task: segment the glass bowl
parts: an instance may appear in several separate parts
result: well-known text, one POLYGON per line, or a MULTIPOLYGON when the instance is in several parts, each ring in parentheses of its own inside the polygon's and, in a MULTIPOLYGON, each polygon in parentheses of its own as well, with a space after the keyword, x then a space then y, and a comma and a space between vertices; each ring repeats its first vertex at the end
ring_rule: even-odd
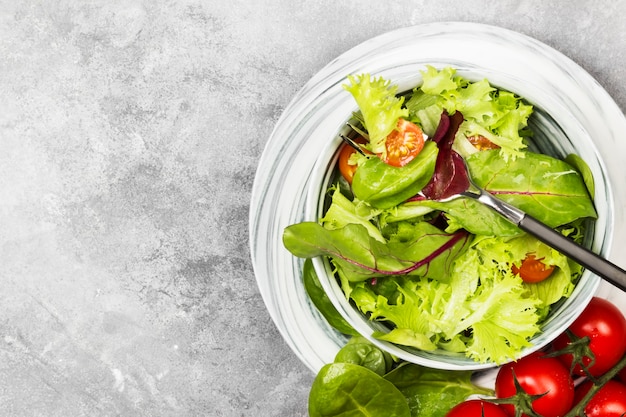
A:
MULTIPOLYGON (((478 24, 453 22, 422 25, 397 30, 372 39, 348 51, 330 63, 314 76, 293 99, 280 118, 260 159, 252 193, 250 212, 250 241, 253 264, 259 289, 273 320, 287 343, 307 366, 315 372, 331 360, 347 339, 330 327, 307 298, 301 278, 303 260, 294 257, 282 246, 282 232, 287 225, 303 221, 317 221, 340 139, 337 135, 356 108, 353 98, 342 88, 348 74, 368 73, 388 79, 399 86, 399 91, 409 90, 420 83, 420 71, 427 65, 438 67, 451 66, 468 79, 487 78, 492 84, 520 95, 536 108, 532 123, 538 151, 561 157, 574 152, 588 162, 596 182, 596 207, 599 217, 592 230, 591 249, 610 259, 612 247, 623 247, 626 239, 613 231, 624 230, 626 218, 614 208, 626 205, 626 179, 622 172, 619 158, 626 150, 621 134, 626 131, 626 119, 610 97, 589 74, 565 56, 532 38, 500 28, 478 24)), ((402 359, 434 368, 474 370, 495 367, 494 363, 478 363, 462 356, 412 350, 374 339, 372 334, 376 326, 348 304, 324 259, 313 260, 323 286, 339 311, 355 329, 376 344, 402 359)), ((578 316, 601 285, 601 279, 586 270, 570 297, 556 309, 524 354, 543 347, 559 334, 578 316)))

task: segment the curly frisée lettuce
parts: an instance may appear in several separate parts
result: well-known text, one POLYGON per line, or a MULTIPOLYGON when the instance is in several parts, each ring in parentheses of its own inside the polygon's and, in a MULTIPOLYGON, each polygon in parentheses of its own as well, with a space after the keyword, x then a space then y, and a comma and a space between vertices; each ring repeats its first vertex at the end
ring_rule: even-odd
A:
POLYGON ((352 94, 360 110, 364 124, 369 136, 368 149, 377 155, 386 153, 385 139, 396 127, 398 119, 408 117, 408 110, 403 106, 404 98, 396 96, 397 87, 381 77, 374 78, 367 74, 357 76, 348 75, 349 85, 344 85, 345 89, 352 94))
POLYGON ((541 243, 525 235, 508 242, 501 238, 489 237, 477 238, 468 250, 455 259, 447 282, 405 277, 386 281, 350 283, 343 280, 343 286, 349 285, 348 293, 359 309, 373 320, 393 322, 395 326, 387 333, 378 333, 374 335, 379 339, 424 350, 442 349, 455 352, 462 352, 479 362, 492 361, 499 364, 514 358, 520 350, 530 345, 529 339, 540 330, 539 323, 548 310, 549 305, 554 302, 554 293, 559 298, 565 293, 570 293, 573 288, 567 258, 555 251, 550 252, 548 261, 562 267, 557 276, 545 284, 545 288, 535 290, 523 282, 511 272, 510 263, 524 254, 526 250, 536 250, 542 253, 551 250, 541 243))
POLYGON ((575 156, 563 160, 526 150, 527 122, 533 108, 514 94, 492 87, 487 80, 471 82, 457 75, 455 69, 427 67, 423 73, 423 84, 403 96, 396 96, 397 88, 384 79, 367 75, 347 77, 351 84, 345 87, 356 99, 372 155, 358 155, 352 185, 341 185, 341 179, 330 185, 326 209, 320 219, 291 225, 284 229, 283 244, 292 254, 300 258, 326 257, 332 265, 346 299, 370 320, 382 323, 389 330, 375 333, 379 339, 422 350, 441 350, 467 356, 479 362, 503 363, 516 358, 540 330, 554 304, 570 295, 583 270, 580 266, 471 199, 463 197, 447 201, 426 198, 428 185, 439 178, 435 173, 442 150, 438 145, 439 132, 445 131, 451 148, 467 161, 474 180, 481 186, 580 243, 584 238, 586 221, 597 217, 592 201, 593 179, 583 160, 575 156), (416 157, 401 168, 382 163, 378 155, 384 151, 386 138, 400 117, 418 124, 430 138, 416 157), (553 269, 549 277, 538 283, 526 283, 515 271, 530 254, 553 269), (496 149, 474 148, 467 135, 479 135, 496 144, 496 149), (454 119, 455 131, 445 128, 448 119, 454 119))
POLYGON ((500 147, 500 154, 505 161, 523 156, 522 151, 526 146, 523 137, 529 132, 525 129, 533 108, 512 93, 492 87, 486 79, 474 83, 456 74, 456 70, 449 67, 440 70, 428 65, 426 70, 422 71, 423 81, 422 85, 414 90, 412 97, 407 101, 406 106, 414 120, 420 124, 427 135, 433 135, 443 109, 452 114, 457 111, 463 113, 465 120, 458 130, 462 135, 457 146, 461 145, 464 138, 481 135, 500 147))

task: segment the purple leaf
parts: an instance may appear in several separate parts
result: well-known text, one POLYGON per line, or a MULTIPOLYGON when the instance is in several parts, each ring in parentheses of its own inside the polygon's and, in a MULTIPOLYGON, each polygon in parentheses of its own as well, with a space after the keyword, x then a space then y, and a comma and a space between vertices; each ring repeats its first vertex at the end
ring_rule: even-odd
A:
POLYGON ((441 200, 455 195, 467 190, 469 186, 469 178, 462 157, 456 152, 452 148, 456 134, 460 125, 463 121, 463 115, 457 111, 451 116, 444 110, 441 116, 439 125, 433 137, 439 149, 434 173, 429 183, 422 189, 422 193, 428 198, 432 200, 441 200))

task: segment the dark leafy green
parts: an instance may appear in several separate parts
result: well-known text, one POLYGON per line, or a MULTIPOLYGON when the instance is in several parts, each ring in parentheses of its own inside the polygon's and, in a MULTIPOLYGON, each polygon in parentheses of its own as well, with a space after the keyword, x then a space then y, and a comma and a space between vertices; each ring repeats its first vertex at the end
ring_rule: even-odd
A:
POLYGON ((339 350, 334 360, 335 363, 350 363, 363 366, 382 376, 386 374, 391 368, 394 362, 390 354, 380 349, 363 337, 359 336, 350 339, 346 345, 339 350))
POLYGON ((383 352, 363 337, 353 337, 338 353, 333 364, 325 365, 315 379, 309 397, 309 413, 311 417, 320 416, 330 417, 337 416, 350 416, 385 417, 396 416, 443 417, 450 408, 474 394, 493 395, 493 391, 473 384, 471 380, 472 371, 452 371, 432 369, 404 362, 399 366, 392 370, 394 363, 390 355, 383 352))
POLYGON ((492 390, 477 386, 471 381, 472 371, 454 371, 433 369, 410 363, 404 363, 386 375, 385 379, 393 383, 407 399, 412 416, 427 417, 444 417, 449 410, 472 394, 493 395, 492 390))
POLYGON ((312 263, 312 259, 306 259, 303 266, 303 283, 306 291, 309 297, 315 306, 331 326, 340 332, 349 335, 359 335, 346 320, 341 316, 332 303, 321 285, 312 263))
POLYGON ((412 417, 407 401, 403 395, 393 384, 374 372, 362 366, 350 363, 332 363, 324 366, 317 375, 311 387, 308 409, 310 417, 412 417))

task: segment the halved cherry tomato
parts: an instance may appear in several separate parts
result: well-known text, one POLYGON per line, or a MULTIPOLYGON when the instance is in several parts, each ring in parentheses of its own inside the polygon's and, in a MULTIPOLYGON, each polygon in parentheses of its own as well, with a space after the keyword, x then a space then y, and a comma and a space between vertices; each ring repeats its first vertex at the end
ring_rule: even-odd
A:
POLYGON ((501 147, 482 135, 474 135, 467 138, 470 143, 477 149, 482 151, 483 150, 498 149, 501 147))
MULTIPOLYGON (((590 338, 589 347, 595 358, 593 365, 589 366, 591 359, 587 357, 583 357, 583 364, 588 367, 588 371, 594 376, 599 376, 605 373, 614 366, 626 352, 626 319, 618 307, 606 299, 594 297, 576 320, 570 325, 569 330, 578 337, 582 338, 586 336, 590 338)), ((562 334, 554 340, 553 345, 556 350, 561 350, 570 342, 567 334, 562 334)), ((569 368, 573 359, 571 354, 564 354, 557 357, 569 368)), ((576 365, 573 372, 579 375, 586 375, 580 365, 576 365)))
MULTIPOLYGON (((349 184, 351 184, 355 173, 358 165, 353 165, 349 163, 350 158, 356 151, 352 146, 345 142, 341 147, 338 159, 338 165, 340 172, 349 184)), ((362 144, 367 143, 365 139, 361 137, 352 140, 358 144, 362 144)))
MULTIPOLYGON (((626 415, 626 385, 613 380, 610 380, 600 388, 588 402, 584 409, 584 415, 588 417, 620 417, 626 415)), ((591 388, 592 382, 587 380, 576 389, 575 404, 579 402, 591 388)))
POLYGON ((445 417, 508 417, 505 411, 498 405, 484 400, 473 399, 471 400, 467 400, 455 406, 447 413, 445 417))
POLYGON ((340 172, 347 182, 351 184, 356 170, 358 165, 352 165, 348 162, 351 156, 356 151, 353 147, 346 143, 344 143, 340 151, 338 161, 338 165, 340 172))
POLYGON ((534 254, 530 253, 526 257, 521 263, 520 267, 517 267, 514 263, 512 266, 512 272, 515 274, 520 276, 525 283, 535 283, 543 281, 551 275, 555 268, 553 265, 547 265, 542 262, 543 258, 537 259, 534 254))
POLYGON ((387 137, 385 143, 386 151, 386 155, 382 156, 383 161, 390 165, 398 167, 406 165, 420 153, 424 146, 424 135, 420 127, 413 123, 403 119, 399 119, 396 128, 387 137))
MULTIPOLYGON (((569 411, 573 404, 575 392, 573 380, 567 368, 556 358, 547 357, 541 352, 535 352, 516 361, 504 365, 500 368, 496 377, 495 390, 497 398, 506 398, 514 396, 517 391, 514 378, 516 378, 523 390, 530 395, 545 394, 532 402, 532 409, 538 414, 544 417, 560 417, 569 411)), ((510 404, 502 404, 501 407, 512 417, 516 415, 514 406, 510 404)))

